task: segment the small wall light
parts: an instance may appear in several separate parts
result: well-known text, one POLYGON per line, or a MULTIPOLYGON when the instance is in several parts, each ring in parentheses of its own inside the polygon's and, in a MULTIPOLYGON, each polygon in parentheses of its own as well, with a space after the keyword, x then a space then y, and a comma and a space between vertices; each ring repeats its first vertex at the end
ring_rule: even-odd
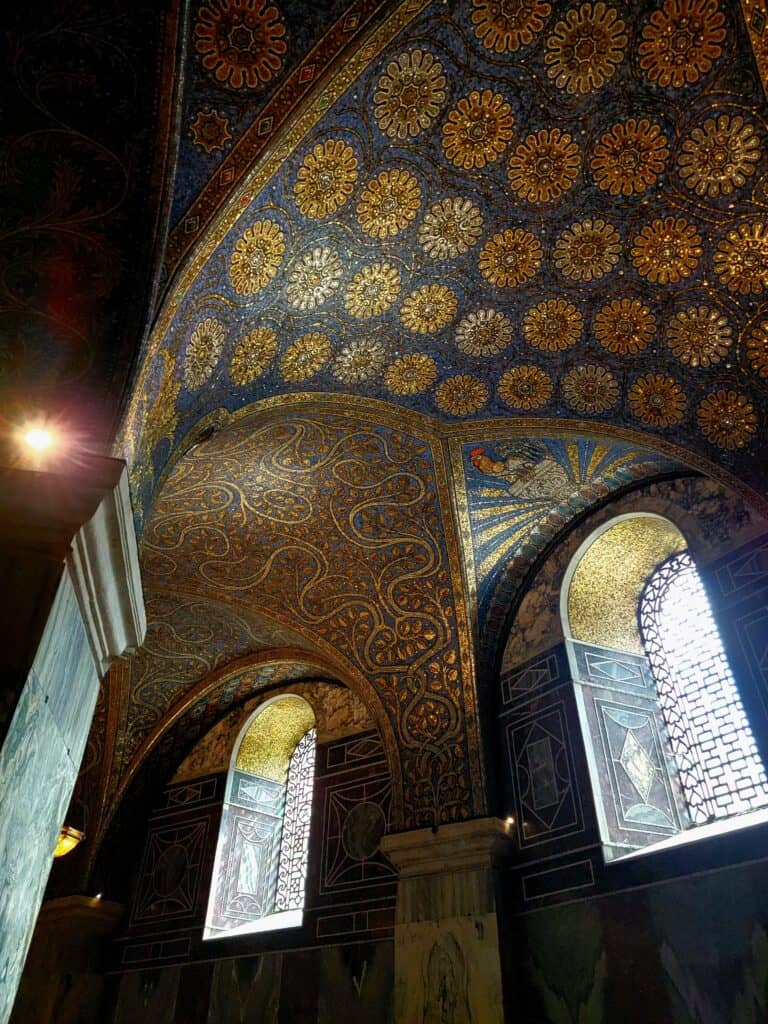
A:
POLYGON ((53 854, 54 858, 62 857, 72 851, 85 837, 85 833, 70 826, 65 825, 60 832, 58 841, 53 854))

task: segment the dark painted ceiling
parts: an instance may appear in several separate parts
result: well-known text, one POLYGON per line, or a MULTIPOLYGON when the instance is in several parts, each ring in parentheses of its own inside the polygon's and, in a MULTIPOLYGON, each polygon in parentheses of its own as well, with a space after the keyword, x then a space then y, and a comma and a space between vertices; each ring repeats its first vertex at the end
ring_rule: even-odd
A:
POLYGON ((40 412, 53 418, 61 416, 82 443, 97 448, 110 443, 147 320, 163 236, 162 194, 168 154, 169 87, 173 79, 176 20, 174 0, 142 0, 128 5, 120 0, 40 0, 6 7, 0 75, 0 405, 5 427, 40 412))

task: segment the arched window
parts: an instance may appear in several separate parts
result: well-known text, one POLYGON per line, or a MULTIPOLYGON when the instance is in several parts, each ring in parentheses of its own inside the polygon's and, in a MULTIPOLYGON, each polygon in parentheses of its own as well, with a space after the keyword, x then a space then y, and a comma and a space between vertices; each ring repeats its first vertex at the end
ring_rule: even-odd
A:
POLYGON ((691 819, 695 825, 747 812, 768 804, 768 779, 701 580, 691 556, 685 551, 666 559, 652 574, 642 594, 639 608, 640 630, 658 692, 661 709, 691 819))
POLYGON ((279 696, 261 706, 246 725, 235 746, 228 776, 204 934, 205 939, 298 926, 302 923, 308 855, 316 744, 315 717, 308 702, 292 694, 279 696))
POLYGON ((639 514, 615 518, 597 531, 578 549, 565 576, 561 605, 566 642, 605 856, 609 860, 668 840, 689 829, 768 807, 768 777, 700 577, 683 536, 674 524, 658 515, 639 514))

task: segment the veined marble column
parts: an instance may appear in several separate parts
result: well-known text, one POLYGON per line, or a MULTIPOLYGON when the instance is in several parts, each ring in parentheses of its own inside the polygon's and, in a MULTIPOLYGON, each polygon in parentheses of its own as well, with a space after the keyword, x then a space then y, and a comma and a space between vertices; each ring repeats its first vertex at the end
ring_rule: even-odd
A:
POLYGON ((140 645, 146 629, 136 541, 124 462, 88 455, 66 473, 0 469, 0 571, 5 591, 0 661, 0 1024, 8 1021, 52 862, 52 855, 72 793, 85 748, 101 678, 114 658, 140 645))
POLYGON ((487 818, 387 836, 382 841, 382 849, 400 871, 395 928, 395 1021, 399 1024, 502 1024, 504 1019, 501 970, 496 912, 496 885, 493 859, 508 846, 508 827, 499 819, 487 818))

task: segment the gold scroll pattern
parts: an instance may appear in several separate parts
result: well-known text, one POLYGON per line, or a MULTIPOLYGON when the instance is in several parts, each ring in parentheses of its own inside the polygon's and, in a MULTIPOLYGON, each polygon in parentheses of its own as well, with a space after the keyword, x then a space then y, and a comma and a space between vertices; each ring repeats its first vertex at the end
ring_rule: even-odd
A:
POLYGON ((370 683, 394 728, 403 782, 403 798, 408 824, 419 826, 471 816, 478 791, 475 741, 468 743, 467 718, 473 716, 471 670, 462 664, 454 590, 430 444, 388 427, 369 425, 346 415, 296 415, 293 419, 241 426, 223 433, 181 460, 170 474, 158 498, 144 536, 144 567, 150 581, 195 587, 200 594, 236 596, 280 620, 288 613, 296 628, 351 664, 370 683))

